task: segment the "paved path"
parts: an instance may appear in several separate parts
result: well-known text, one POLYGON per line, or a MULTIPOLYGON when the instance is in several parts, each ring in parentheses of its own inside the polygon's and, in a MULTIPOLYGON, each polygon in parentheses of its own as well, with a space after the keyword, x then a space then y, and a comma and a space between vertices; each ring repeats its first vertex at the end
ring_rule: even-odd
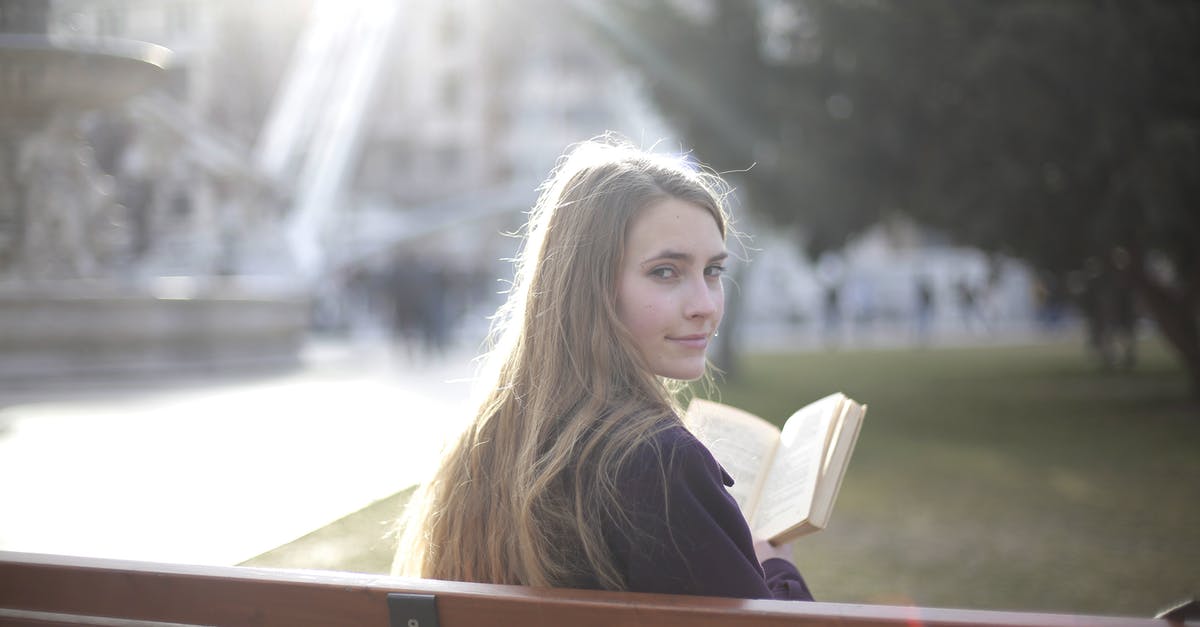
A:
POLYGON ((364 350, 342 345, 313 346, 301 370, 272 376, 123 381, 0 386, 0 549, 207 564, 234 564, 281 545, 418 482, 451 424, 466 410, 471 366, 466 352, 431 363, 413 364, 379 349, 364 350))

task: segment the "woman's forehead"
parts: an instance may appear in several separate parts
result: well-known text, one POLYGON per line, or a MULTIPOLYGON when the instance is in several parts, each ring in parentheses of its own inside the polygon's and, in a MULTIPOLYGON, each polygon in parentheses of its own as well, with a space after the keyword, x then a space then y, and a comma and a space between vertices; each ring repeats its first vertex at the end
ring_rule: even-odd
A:
POLYGON ((723 254, 725 250, 724 241, 717 221, 711 211, 697 204, 674 198, 669 198, 649 205, 632 218, 626 244, 627 252, 640 261, 650 256, 682 257, 687 256, 706 259, 723 254))

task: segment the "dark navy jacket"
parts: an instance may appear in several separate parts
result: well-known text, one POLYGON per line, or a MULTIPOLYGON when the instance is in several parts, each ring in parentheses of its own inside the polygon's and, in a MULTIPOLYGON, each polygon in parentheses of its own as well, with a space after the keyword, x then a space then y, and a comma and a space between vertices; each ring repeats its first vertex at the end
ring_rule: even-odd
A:
POLYGON ((770 559, 760 565, 754 553, 751 535, 740 509, 724 487, 734 484, 705 446, 680 424, 657 435, 654 441, 662 456, 658 456, 651 445, 640 446, 618 481, 621 493, 628 496, 626 512, 630 518, 624 525, 613 521, 606 530, 606 539, 624 572, 630 591, 749 598, 812 600, 812 596, 796 567, 784 559, 770 559), (660 457, 668 479, 663 486, 660 457))

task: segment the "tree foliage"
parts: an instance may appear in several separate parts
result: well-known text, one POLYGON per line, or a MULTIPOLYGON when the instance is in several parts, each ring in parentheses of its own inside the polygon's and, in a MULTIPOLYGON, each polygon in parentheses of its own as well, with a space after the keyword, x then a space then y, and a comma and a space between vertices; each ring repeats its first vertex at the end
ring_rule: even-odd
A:
POLYGON ((643 72, 654 98, 703 160, 720 170, 737 171, 754 166, 737 181, 752 209, 781 223, 801 226, 810 254, 841 246, 847 237, 895 212, 948 233, 962 243, 1022 258, 1048 276, 1062 278, 1096 259, 1138 291, 1163 333, 1179 351, 1200 391, 1200 211, 1196 206, 1200 180, 1200 4, 1182 1, 796 0, 625 1, 574 5, 643 72))

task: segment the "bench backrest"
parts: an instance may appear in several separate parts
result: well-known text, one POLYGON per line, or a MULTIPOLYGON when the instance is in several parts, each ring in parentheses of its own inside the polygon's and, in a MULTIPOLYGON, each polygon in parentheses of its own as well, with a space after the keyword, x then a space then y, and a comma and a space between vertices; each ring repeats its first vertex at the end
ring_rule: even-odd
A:
POLYGON ((823 603, 806 603, 596 591, 545 589, 400 578, 361 574, 184 565, 0 552, 0 625, 130 625, 146 627, 189 625, 219 625, 225 627, 303 627, 308 626, 435 627, 403 598, 394 596, 395 612, 389 612, 389 594, 433 595, 439 627, 471 627, 494 624, 527 627, 652 626, 673 627, 797 625, 882 626, 1062 627, 1070 625, 1167 627, 1166 620, 823 603))

